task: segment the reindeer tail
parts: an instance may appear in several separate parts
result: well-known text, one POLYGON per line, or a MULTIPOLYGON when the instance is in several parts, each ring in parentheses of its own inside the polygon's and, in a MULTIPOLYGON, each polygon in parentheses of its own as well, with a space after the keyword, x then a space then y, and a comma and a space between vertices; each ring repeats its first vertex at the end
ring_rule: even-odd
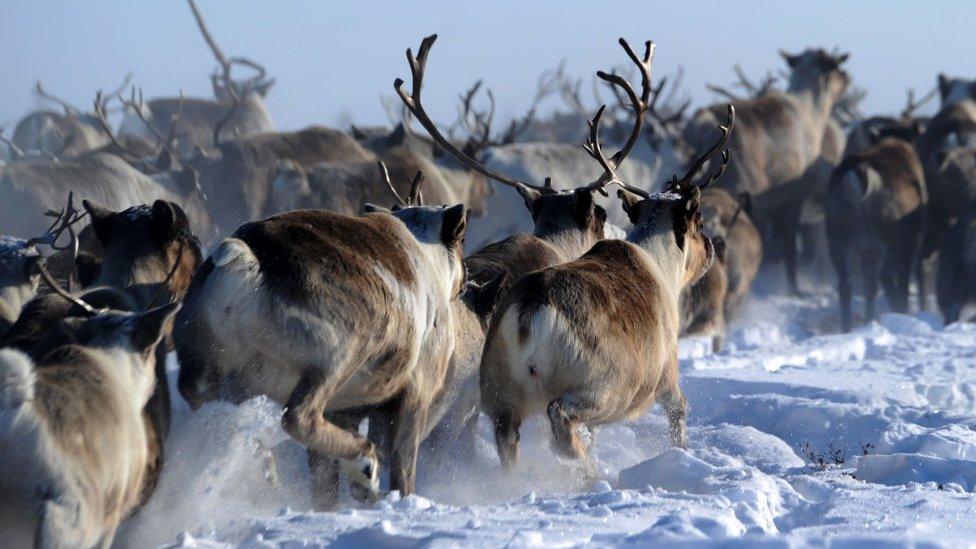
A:
POLYGON ((25 354, 19 350, 9 349, 0 349, 0 411, 20 408, 24 404, 29 402, 34 398, 35 378, 34 365, 32 360, 25 354))

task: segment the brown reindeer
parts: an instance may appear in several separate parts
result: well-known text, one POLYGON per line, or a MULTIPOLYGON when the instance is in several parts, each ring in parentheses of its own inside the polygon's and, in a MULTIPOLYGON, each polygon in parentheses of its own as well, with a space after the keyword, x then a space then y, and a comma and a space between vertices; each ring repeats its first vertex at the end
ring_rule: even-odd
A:
MULTIPOLYGON (((683 447, 686 402, 678 383, 677 339, 680 326, 679 295, 684 287, 699 280, 713 262, 714 250, 710 239, 702 232, 703 222, 699 209, 700 187, 691 180, 706 161, 722 166, 706 177, 703 186, 718 178, 728 161, 727 145, 734 112, 730 104, 728 122, 719 141, 697 161, 682 179, 672 179, 665 194, 649 194, 621 182, 619 194, 634 225, 627 240, 606 240, 598 243, 578 260, 536 271, 521 278, 506 295, 491 323, 481 364, 481 407, 495 425, 495 440, 502 465, 510 470, 518 461, 519 428, 525 418, 545 410, 549 418, 556 452, 574 459, 585 459, 587 452, 578 433, 579 424, 593 426, 634 417, 659 401, 668 415, 672 442, 683 447)), ((589 151, 602 160, 597 119, 591 130, 589 151)), ((612 164, 602 161, 610 179, 615 180, 612 164)))
POLYGON ((335 504, 330 472, 317 473, 339 461, 358 499, 374 499, 378 492, 378 454, 374 444, 355 433, 357 424, 376 407, 395 406, 391 485, 405 493, 413 492, 417 449, 428 426, 429 409, 442 387, 454 346, 454 319, 451 303, 464 287, 461 246, 467 218, 464 206, 441 208, 418 205, 416 188, 408 207, 385 211, 371 205, 364 216, 352 217, 319 210, 295 211, 244 225, 204 263, 190 289, 174 335, 181 366, 180 391, 194 407, 223 394, 234 400, 263 393, 287 405, 283 423, 290 435, 309 448, 318 504, 335 504))
MULTIPOLYGON (((759 98, 735 102, 739 126, 731 144, 737 159, 722 185, 733 194, 748 192, 754 197, 757 221, 762 225, 765 240, 775 239, 785 263, 787 279, 793 292, 798 292, 796 277, 796 234, 804 202, 811 190, 804 176, 820 155, 825 133, 834 105, 848 86, 849 76, 840 68, 849 55, 832 55, 821 49, 810 49, 797 56, 780 52, 792 70, 786 92, 770 91, 759 98)), ((714 105, 698 112, 685 131, 687 141, 701 151, 708 146, 708 134, 724 111, 723 105, 714 105)))
POLYGON ((710 335, 713 339, 713 351, 718 352, 722 347, 727 323, 735 316, 748 294, 762 262, 762 240, 748 213, 752 202, 746 193, 735 199, 725 189, 710 186, 701 193, 700 208, 706 234, 710 236, 716 249, 716 261, 699 283, 688 287, 682 295, 683 321, 683 333, 690 335, 710 335))
POLYGON ((925 218, 925 209, 928 201, 922 165, 911 145, 897 138, 886 138, 877 145, 845 159, 833 174, 825 203, 827 234, 831 258, 837 273, 842 328, 847 332, 851 327, 851 270, 853 261, 859 261, 866 304, 866 319, 873 319, 875 314, 875 299, 879 276, 891 309, 898 312, 907 312, 908 306, 909 280, 918 255, 925 218))
POLYGON ((0 447, 0 464, 5 472, 0 481, 0 528, 10 546, 63 547, 110 547, 119 524, 139 504, 148 462, 148 445, 141 412, 154 389, 155 348, 180 305, 169 304, 143 313, 98 312, 78 325, 74 331, 75 342, 54 349, 38 361, 14 349, 0 349, 0 447))

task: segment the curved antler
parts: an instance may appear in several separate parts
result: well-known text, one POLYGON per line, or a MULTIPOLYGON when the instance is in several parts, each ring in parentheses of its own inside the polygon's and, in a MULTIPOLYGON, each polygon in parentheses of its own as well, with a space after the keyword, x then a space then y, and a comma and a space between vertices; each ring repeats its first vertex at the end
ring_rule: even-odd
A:
POLYGON ((524 182, 492 169, 461 151, 456 146, 443 136, 433 121, 428 115, 422 103, 421 96, 423 81, 428 54, 438 35, 434 34, 423 39, 416 58, 413 54, 412 49, 408 48, 406 54, 412 77, 412 91, 408 94, 403 88, 404 81, 397 77, 394 82, 394 88, 401 100, 434 140, 439 145, 460 163, 481 174, 500 183, 515 188, 529 204, 543 194, 552 193, 551 189, 524 182))
POLYGON ((40 80, 35 83, 35 93, 42 98, 53 102, 61 106, 65 110, 65 114, 69 116, 78 116, 81 111, 76 107, 70 103, 45 91, 40 80))
POLYGON ((410 191, 405 200, 397 191, 392 183, 387 167, 381 159, 377 163, 384 181, 395 198, 402 207, 423 206, 423 200, 421 191, 421 187, 424 179, 424 175, 422 171, 418 171, 411 183, 410 191))
POLYGON ((697 183, 698 187, 703 189, 721 177, 728 165, 731 149, 727 147, 734 124, 735 114, 734 106, 730 103, 727 107, 727 120, 725 125, 719 127, 722 134, 715 144, 695 161, 683 177, 679 180, 676 174, 666 187, 667 190, 681 193, 689 189, 695 176, 707 162, 711 161, 717 156, 721 156, 721 165, 711 174, 706 176, 703 182, 697 183))

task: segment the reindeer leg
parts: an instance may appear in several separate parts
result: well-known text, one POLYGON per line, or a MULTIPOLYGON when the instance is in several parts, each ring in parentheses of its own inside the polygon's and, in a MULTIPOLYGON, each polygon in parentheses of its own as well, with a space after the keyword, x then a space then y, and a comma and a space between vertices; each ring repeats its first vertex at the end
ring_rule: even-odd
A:
POLYGON ((497 415, 494 419, 496 448, 503 468, 510 471, 517 465, 519 458, 519 448, 521 417, 511 410, 508 410, 497 415))
MULTIPOLYGON (((40 519, 37 524, 37 531, 35 537, 35 547, 42 548, 79 547, 87 545, 83 529, 81 513, 81 505, 77 502, 60 500, 56 501, 48 500, 40 503, 40 519)), ((107 537, 110 545, 112 538, 104 535, 102 540, 103 547, 107 537)))
POLYGON ((580 401, 569 394, 565 394, 550 402, 547 408, 547 412, 553 437, 552 446, 556 453, 570 459, 583 460, 587 458, 588 454, 586 446, 580 436, 579 427, 584 412, 579 405, 580 401))
POLYGON ((865 321, 875 320, 876 314, 875 306, 879 274, 879 260, 878 253, 873 250, 866 250, 862 256, 862 280, 864 295, 866 302, 865 321))
POLYGON ((348 476, 355 495, 367 495, 372 498, 378 498, 379 480, 379 464, 375 446, 353 430, 344 428, 326 419, 324 411, 328 400, 335 388, 320 369, 310 368, 304 374, 290 397, 282 422, 284 430, 311 451, 338 459, 341 467, 348 476))
POLYGON ((416 465, 418 451, 422 436, 426 433, 429 403, 407 396, 401 404, 396 421, 391 464, 390 481, 391 489, 400 491, 401 495, 408 495, 414 493, 416 489, 416 465))
MULTIPOLYGON (((308 464, 312 479, 312 499, 315 510, 326 511, 337 509, 339 502, 339 482, 340 462, 333 457, 308 449, 308 464)), ((329 421, 344 429, 355 432, 362 418, 362 414, 340 413, 338 414, 325 414, 329 421)))
POLYGON ((675 447, 686 448, 686 429, 687 401, 678 383, 677 368, 677 361, 675 357, 674 365, 669 367, 668 371, 673 373, 665 375, 661 382, 660 388, 657 397, 657 401, 662 407, 666 414, 669 424, 669 434, 675 447))

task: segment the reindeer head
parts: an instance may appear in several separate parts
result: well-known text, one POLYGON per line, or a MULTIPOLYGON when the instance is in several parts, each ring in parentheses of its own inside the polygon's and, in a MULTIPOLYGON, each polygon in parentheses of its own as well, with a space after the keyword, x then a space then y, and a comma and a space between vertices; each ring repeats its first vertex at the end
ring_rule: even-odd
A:
POLYGON ((151 205, 132 207, 120 212, 114 212, 85 199, 82 204, 91 216, 91 225, 104 250, 101 271, 96 284, 120 287, 135 286, 141 307, 152 305, 152 301, 167 300, 184 295, 195 270, 201 261, 201 252, 198 240, 192 234, 186 214, 177 204, 159 199, 151 205))
POLYGON ((698 158, 682 178, 675 177, 665 185, 664 192, 651 194, 619 181, 618 197, 623 201, 623 207, 634 226, 629 240, 640 242, 651 236, 656 243, 664 243, 665 248, 652 251, 664 254, 673 253, 676 247, 682 258, 681 283, 685 285, 695 282, 702 277, 715 259, 715 247, 711 239, 704 233, 704 221, 701 210, 701 191, 722 176, 730 158, 729 141, 734 124, 735 108, 729 103, 727 123, 720 128, 721 136, 711 148, 698 158), (695 176, 707 163, 712 173, 705 174, 702 181, 694 182, 695 176))
POLYGON ((40 259, 40 255, 36 247, 21 239, 7 236, 0 236, 0 318, 11 316, 8 320, 12 322, 21 309, 36 293, 40 280, 39 274, 35 268, 36 262, 40 259))
MULTIPOLYGON (((459 148, 443 135, 425 110, 421 96, 428 54, 436 39, 436 35, 430 35, 423 40, 416 56, 408 48, 407 57, 412 77, 412 88, 410 93, 403 89, 404 80, 396 79, 393 87, 406 107, 440 147, 459 163, 484 176, 516 190, 522 197, 535 222, 535 235, 545 237, 571 236, 575 242, 582 233, 582 242, 576 242, 584 251, 602 237, 607 213, 594 202, 593 192, 600 192, 605 195, 604 187, 616 179, 615 171, 627 157, 639 139, 651 98, 651 67, 654 49, 654 42, 646 42, 643 57, 639 57, 622 37, 619 42, 632 62, 637 66, 641 75, 642 87, 640 96, 625 79, 618 75, 598 72, 599 78, 622 90, 621 94, 629 99, 634 118, 634 124, 623 147, 609 159, 604 158, 599 141, 599 125, 605 106, 600 108, 590 123, 590 140, 583 146, 604 169, 604 173, 595 181, 568 191, 556 191, 548 178, 544 185, 533 185, 489 168, 474 158, 470 146, 459 148)), ((475 117, 482 130, 482 142, 490 141, 489 133, 490 114, 475 117)), ((477 85, 462 97, 462 103, 469 104, 477 85)))
POLYGON ((389 173, 384 163, 380 161, 378 165, 388 187, 397 203, 388 209, 368 203, 363 206, 366 213, 381 213, 393 215, 402 221, 417 240, 434 258, 446 258, 452 298, 459 296, 464 288, 465 274, 463 263, 463 247, 469 212, 463 204, 451 206, 424 206, 421 189, 423 178, 423 172, 417 172, 406 199, 402 198, 390 180, 389 173))
POLYGON ((820 48, 808 49, 798 55, 793 55, 781 50, 780 54, 788 64, 791 72, 788 87, 789 91, 813 91, 817 97, 825 97, 833 104, 843 95, 850 83, 850 76, 840 67, 849 59, 849 54, 843 53, 829 53, 820 48))
POLYGON ((957 102, 969 99, 976 100, 976 80, 951 77, 943 73, 939 73, 938 78, 938 87, 942 109, 957 102))
POLYGON ((169 303, 140 313, 109 310, 101 310, 86 318, 70 317, 62 322, 61 330, 70 334, 70 339, 75 344, 104 351, 122 360, 116 365, 121 368, 130 368, 127 374, 132 375, 134 394, 141 408, 147 402, 155 387, 156 348, 165 334, 170 331, 176 313, 180 307, 180 303, 169 303))

